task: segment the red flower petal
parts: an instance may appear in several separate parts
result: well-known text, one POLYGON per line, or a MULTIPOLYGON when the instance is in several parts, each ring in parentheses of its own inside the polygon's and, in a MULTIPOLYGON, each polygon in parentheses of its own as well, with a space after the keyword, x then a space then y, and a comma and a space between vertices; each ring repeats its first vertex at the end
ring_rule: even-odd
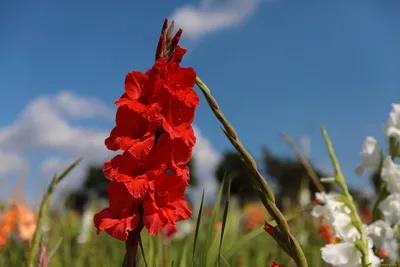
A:
MULTIPOLYGON (((168 133, 162 133, 158 139, 158 143, 157 144, 152 151, 156 155, 165 162, 168 168, 173 171, 179 176, 183 176, 188 177, 188 170, 185 165, 188 163, 191 157, 193 147, 186 143, 184 139, 177 138, 171 139, 168 133)), ((194 132, 192 132, 192 133, 194 137, 194 132)))
POLYGON ((160 162, 156 164, 157 160, 150 157, 146 158, 146 161, 140 160, 142 161, 136 160, 131 156, 129 152, 125 152, 116 156, 111 160, 105 162, 103 166, 103 172, 106 178, 112 181, 124 183, 126 187, 130 194, 136 198, 143 197, 147 192, 149 186, 147 180, 149 176, 155 176, 160 174, 164 172, 166 168, 166 165, 160 162))
POLYGON ((144 224, 150 234, 150 235, 154 236, 158 235, 166 223, 167 223, 165 219, 161 217, 159 213, 154 213, 150 214, 148 213, 144 218, 144 224))
POLYGON ((117 124, 111 132, 110 136, 105 141, 107 148, 114 151, 121 150, 129 150, 132 155, 137 158, 143 157, 149 153, 154 143, 154 134, 159 126, 159 122, 150 122, 132 110, 125 106, 120 106, 117 111, 116 120, 117 124))
POLYGON ((169 62, 167 65, 167 71, 165 77, 164 77, 167 89, 174 95, 178 93, 183 91, 192 90, 196 82, 196 71, 192 68, 182 68, 177 64, 173 62, 169 62))
POLYGON ((139 202, 132 197, 129 193, 127 189, 124 184, 112 182, 107 188, 108 193, 109 197, 109 207, 101 211, 94 216, 94 223, 97 229, 97 234, 100 231, 105 231, 109 234, 115 238, 119 240, 126 240, 128 235, 128 231, 132 231, 137 227, 139 220, 139 215, 137 209, 139 202))
POLYGON ((185 55, 187 51, 186 49, 181 47, 178 45, 177 45, 174 51, 174 52, 170 58, 170 61, 172 61, 179 64, 182 60, 183 56, 185 55))
POLYGON ((164 227, 163 231, 167 237, 171 237, 178 232, 178 229, 176 225, 172 224, 168 224, 164 227))
POLYGON ((120 219, 113 219, 109 218, 108 208, 94 215, 94 223, 97 228, 97 235, 101 231, 106 231, 110 235, 117 239, 122 241, 126 241, 128 236, 129 232, 133 230, 137 227, 139 220, 139 215, 135 214, 126 218, 120 219))
POLYGON ((143 202, 144 210, 143 218, 146 226, 152 234, 158 234, 161 229, 169 223, 174 224, 178 221, 187 219, 192 215, 184 196, 184 192, 188 185, 187 181, 183 180, 178 176, 173 174, 171 175, 165 173, 164 175, 156 177, 151 183, 153 189, 143 202))
POLYGON ((134 198, 140 198, 144 196, 147 192, 148 186, 148 181, 144 179, 133 179, 132 181, 124 183, 130 193, 134 198))

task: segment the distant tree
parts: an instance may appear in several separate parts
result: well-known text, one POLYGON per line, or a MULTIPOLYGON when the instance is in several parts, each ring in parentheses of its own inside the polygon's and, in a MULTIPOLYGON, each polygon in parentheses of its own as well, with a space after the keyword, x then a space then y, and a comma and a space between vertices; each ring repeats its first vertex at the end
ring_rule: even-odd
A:
MULTIPOLYGON (((274 180, 278 186, 278 191, 276 195, 278 204, 280 207, 282 203, 280 203, 284 197, 291 199, 293 201, 297 201, 300 188, 301 188, 302 179, 312 180, 302 163, 297 159, 285 158, 279 157, 273 154, 265 145, 262 149, 262 159, 266 174, 274 180)), ((313 182, 309 182, 309 188, 312 199, 315 193, 319 191, 313 182)), ((321 171, 312 166, 315 170, 316 174, 319 178, 326 177, 328 176, 321 171)), ((329 192, 332 188, 332 184, 324 184, 324 188, 329 192)))
POLYGON ((65 202, 65 206, 80 213, 81 214, 84 212, 87 206, 89 201, 89 197, 87 193, 85 191, 81 190, 76 190, 78 191, 74 191, 67 195, 65 202))
POLYGON ((83 190, 86 191, 90 190, 91 191, 96 195, 99 197, 107 197, 107 187, 110 181, 105 177, 102 170, 102 166, 90 166, 87 170, 86 176, 83 185, 83 190))
POLYGON ((196 165, 195 166, 196 159, 192 156, 190 160, 190 161, 185 165, 189 167, 190 171, 190 178, 189 182, 190 186, 195 187, 199 186, 198 185, 198 181, 196 165))
POLYGON ((242 160, 240 154, 235 151, 228 151, 223 154, 222 161, 218 164, 216 171, 216 177, 217 181, 221 184, 225 176, 229 176, 231 179, 231 191, 232 195, 236 196, 242 205, 247 201, 257 200, 258 196, 253 186, 251 179, 252 174, 248 168, 242 160))
POLYGON ((93 165, 88 168, 85 175, 84 180, 82 187, 78 190, 71 192, 66 198, 66 206, 81 213, 84 211, 90 199, 91 195, 94 195, 98 197, 103 198, 107 197, 107 187, 109 183, 109 179, 106 179, 102 171, 102 166, 95 166, 93 165))

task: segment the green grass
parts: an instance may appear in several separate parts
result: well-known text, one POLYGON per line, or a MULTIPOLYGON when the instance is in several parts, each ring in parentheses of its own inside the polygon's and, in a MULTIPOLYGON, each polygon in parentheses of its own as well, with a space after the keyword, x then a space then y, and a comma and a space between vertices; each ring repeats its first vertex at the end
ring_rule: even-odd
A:
MULTIPOLYGON (((161 237, 150 237, 144 229, 142 234, 144 253, 149 267, 162 266, 163 261, 168 266, 182 267, 203 266, 248 266, 270 266, 271 261, 275 261, 286 266, 291 266, 291 259, 279 248, 274 240, 260 227, 248 233, 243 231, 240 222, 244 211, 234 206, 229 206, 229 212, 225 212, 226 202, 222 202, 221 209, 215 207, 211 218, 207 218, 203 211, 198 230, 198 234, 195 238, 195 231, 187 237, 181 240, 170 239, 164 247, 161 237), (220 247, 222 229, 215 231, 214 226, 215 221, 223 221, 225 216, 223 241, 220 247), (165 249, 166 258, 164 260, 162 250, 165 249), (193 255, 193 248, 196 239, 196 249, 193 255)), ((79 233, 81 219, 75 214, 70 212, 63 215, 50 215, 51 224, 50 233, 50 250, 62 237, 62 242, 50 264, 55 267, 68 266, 80 267, 115 266, 121 266, 124 255, 124 243, 116 240, 104 233, 97 235, 92 227, 89 241, 83 245, 77 244, 75 240, 79 233)), ((288 219, 295 217, 290 223, 297 237, 304 236, 303 248, 310 266, 328 266, 322 262, 320 255, 320 248, 323 244, 316 233, 317 224, 315 220, 305 218, 304 213, 295 212, 287 216, 288 219)), ((0 266, 25 267, 27 249, 13 240, 0 252, 0 266)), ((145 266, 141 251, 138 255, 139 266, 145 266)), ((197 223, 197 219, 192 218, 193 225, 197 223)))

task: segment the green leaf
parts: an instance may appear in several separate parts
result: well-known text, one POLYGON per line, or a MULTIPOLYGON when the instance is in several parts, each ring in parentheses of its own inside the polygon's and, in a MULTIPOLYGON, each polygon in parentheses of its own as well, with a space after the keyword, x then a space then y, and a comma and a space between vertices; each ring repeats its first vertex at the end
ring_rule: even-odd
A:
POLYGON ((230 176, 229 175, 228 181, 228 185, 226 191, 226 197, 224 209, 222 224, 221 234, 220 243, 218 251, 219 256, 218 259, 218 267, 222 266, 221 265, 221 258, 223 258, 223 256, 221 254, 223 239, 226 225, 227 221, 229 207, 230 199, 231 184, 232 180, 230 176))
POLYGON ((196 248, 197 244, 198 235, 200 226, 202 213, 203 209, 204 197, 204 191, 203 189, 202 196, 199 211, 197 219, 194 242, 192 256, 192 266, 193 266, 195 255, 196 248))

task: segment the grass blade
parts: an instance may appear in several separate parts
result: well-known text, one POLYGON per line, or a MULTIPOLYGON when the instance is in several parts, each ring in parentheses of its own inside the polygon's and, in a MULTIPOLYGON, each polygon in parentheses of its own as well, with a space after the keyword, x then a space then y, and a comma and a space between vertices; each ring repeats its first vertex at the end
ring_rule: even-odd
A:
POLYGON ((192 267, 193 265, 195 256, 195 252, 196 248, 198 235, 200 226, 201 218, 203 209, 204 197, 204 191, 203 189, 202 196, 199 211, 197 219, 196 227, 195 231, 195 235, 193 248, 192 259, 192 267))
POLYGON ((220 255, 222 259, 225 266, 228 267, 232 267, 227 260, 223 255, 220 255))
POLYGON ((143 245, 142 239, 143 238, 139 237, 139 243, 142 254, 143 260, 145 264, 146 267, 148 267, 147 261, 145 255, 143 245))
POLYGON ((221 201, 225 185, 226 175, 225 176, 221 184, 213 210, 212 215, 210 219, 207 231, 207 235, 206 237, 202 260, 202 266, 206 266, 208 254, 209 254, 207 248, 209 248, 210 244, 211 244, 212 234, 218 217, 221 204, 221 201))
MULTIPOLYGON (((226 259, 228 260, 244 245, 253 239, 261 234, 264 234, 265 232, 263 228, 257 228, 244 236, 237 242, 225 253, 224 254, 226 259)), ((289 214, 290 215, 285 216, 286 220, 289 221, 295 218, 304 212, 308 210, 308 209, 304 210, 303 210, 289 214)), ((271 226, 275 227, 277 225, 275 221, 271 221, 267 223, 271 225, 271 226)))
POLYGON ((39 213, 37 221, 37 226, 35 231, 33 237, 29 251, 27 265, 29 267, 33 267, 34 257, 35 259, 35 254, 38 249, 40 241, 40 235, 41 227, 43 223, 44 219, 47 215, 48 211, 48 204, 51 198, 53 192, 57 184, 62 181, 62 180, 82 159, 80 158, 73 163, 68 167, 58 176, 55 174, 48 188, 46 193, 43 198, 39 208, 39 213))
POLYGON ((218 253, 219 257, 218 258, 218 267, 222 266, 221 265, 221 258, 223 257, 221 254, 223 240, 225 228, 226 226, 228 214, 230 200, 231 182, 232 180, 230 176, 228 179, 228 185, 226 191, 226 196, 224 210, 222 223, 221 234, 220 243, 218 253))

